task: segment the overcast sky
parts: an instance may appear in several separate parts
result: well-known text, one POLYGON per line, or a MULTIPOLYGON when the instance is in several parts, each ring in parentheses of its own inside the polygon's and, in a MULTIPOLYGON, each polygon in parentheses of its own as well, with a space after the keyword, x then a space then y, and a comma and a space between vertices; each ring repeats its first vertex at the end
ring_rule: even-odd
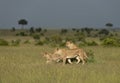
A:
POLYGON ((0 0, 0 28, 4 28, 19 27, 17 22, 18 22, 19 19, 25 19, 28 21, 28 25, 25 27, 32 27, 30 26, 39 27, 37 26, 46 27, 104 27, 105 23, 110 22, 114 24, 114 27, 120 27, 120 0, 0 0))

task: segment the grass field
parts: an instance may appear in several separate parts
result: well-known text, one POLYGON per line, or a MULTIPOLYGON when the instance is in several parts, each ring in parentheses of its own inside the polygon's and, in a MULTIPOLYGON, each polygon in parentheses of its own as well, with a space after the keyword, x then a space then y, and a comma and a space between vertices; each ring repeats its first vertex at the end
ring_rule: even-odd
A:
MULTIPOLYGON (((0 39, 8 40, 9 44, 8 46, 0 46, 0 83, 120 83, 120 47, 109 47, 111 46, 105 47, 101 45, 100 46, 101 42, 99 39, 100 36, 96 37, 92 36, 90 37, 86 37, 86 41, 89 41, 94 40, 94 41, 99 43, 98 46, 83 46, 83 48, 87 51, 92 50, 94 54, 94 62, 88 62, 84 65, 80 64, 71 64, 73 65, 68 64, 64 65, 61 63, 56 63, 46 64, 46 60, 44 56, 43 58, 43 53, 46 52, 53 52, 56 47, 52 46, 57 43, 53 42, 55 40, 60 43, 62 41, 57 37, 61 37, 63 38, 62 40, 69 38, 76 41, 80 41, 75 39, 79 38, 81 32, 71 31, 69 31, 65 34, 60 35, 60 30, 50 30, 46 32, 42 31, 43 32, 37 33, 39 32, 32 33, 32 35, 30 35, 29 30, 17 30, 13 32, 14 31, 8 30, 0 30, 0 39), (44 38, 48 37, 49 39, 53 38, 53 41, 50 40, 48 45, 47 43, 43 45, 35 45, 36 41, 32 36, 36 34, 37 34, 39 35, 41 40, 44 38), (19 45, 13 45, 10 43, 14 40, 21 40, 19 45), (25 36, 17 36, 16 34, 21 33, 19 32, 24 32, 29 35, 25 36), (29 40, 30 43, 23 43, 28 40, 29 40), (44 35, 42 36, 39 34, 43 33, 44 32, 44 35), (77 36, 74 35, 77 34, 77 36)), ((98 36, 98 31, 94 30, 93 30, 91 34, 92 35, 97 34, 98 36)), ((116 35, 113 36, 118 37, 120 36, 120 34, 116 35)), ((120 33, 120 31, 116 31, 118 32, 114 32, 114 34, 116 33, 120 33)))
POLYGON ((91 50, 94 52, 95 58, 95 62, 91 63, 86 63, 85 65, 77 64, 72 64, 74 65, 67 64, 63 66, 62 63, 56 63, 46 64, 46 59, 41 55, 46 51, 52 52, 54 49, 53 47, 43 46, 27 45, 21 46, 23 45, 19 46, 1 46, 0 49, 0 83, 120 83, 120 48, 118 47, 104 47, 100 46, 90 47, 86 47, 83 49, 87 50, 91 50))

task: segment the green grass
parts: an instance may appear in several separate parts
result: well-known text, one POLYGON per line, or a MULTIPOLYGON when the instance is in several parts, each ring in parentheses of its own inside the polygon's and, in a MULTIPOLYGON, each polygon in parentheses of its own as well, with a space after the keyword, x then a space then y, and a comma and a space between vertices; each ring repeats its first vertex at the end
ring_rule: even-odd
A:
POLYGON ((46 64, 46 59, 41 55, 46 51, 51 52, 55 49, 47 46, 23 45, 25 46, 22 46, 22 45, 17 47, 11 46, 4 46, 0 47, 0 83, 120 83, 120 48, 114 47, 108 47, 110 48, 104 47, 99 47, 101 46, 93 47, 86 47, 83 49, 87 50, 91 50, 94 52, 95 58, 95 62, 93 63, 87 63, 84 65, 80 64, 76 64, 70 65, 71 64, 62 65, 62 63, 55 64, 57 63, 46 64))
MULTIPOLYGON (((19 46, 11 46, 13 45, 5 46, 0 46, 0 83, 120 83, 120 47, 104 47, 100 46, 86 47, 82 47, 87 51, 92 50, 94 53, 94 57, 95 61, 93 62, 89 62, 84 65, 80 64, 74 64, 72 65, 68 64, 64 65, 61 63, 56 63, 46 64, 46 60, 43 56, 43 53, 46 52, 54 52, 52 51, 56 48, 46 44, 42 46, 37 46, 35 45, 35 41, 32 37, 28 36, 15 36, 17 32, 18 33, 22 31, 20 30, 18 30, 14 32, 12 32, 9 30, 0 30, 0 38, 3 39, 7 40, 9 43, 13 40, 15 40, 20 39, 21 41, 19 46), (30 43, 27 44, 23 43, 27 40, 29 40, 30 43)), ((71 31, 64 35, 60 35, 60 31, 61 30, 50 30, 45 33, 45 37, 50 37, 56 34, 57 35, 63 36, 66 37, 74 37, 75 32, 71 31)), ((95 38, 89 37, 91 38, 87 38, 87 41, 95 40, 96 42, 100 43, 100 42, 99 38, 95 38)), ((23 31, 27 33, 25 30, 23 31)))

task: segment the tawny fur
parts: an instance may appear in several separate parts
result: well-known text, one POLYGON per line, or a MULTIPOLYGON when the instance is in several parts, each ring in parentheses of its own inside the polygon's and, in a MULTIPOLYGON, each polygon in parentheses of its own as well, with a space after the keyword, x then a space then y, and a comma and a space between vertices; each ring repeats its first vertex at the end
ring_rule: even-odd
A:
POLYGON ((67 40, 66 45, 69 49, 78 49, 78 47, 73 43, 69 41, 68 42, 67 40))
POLYGON ((59 62, 61 60, 61 56, 54 54, 45 52, 43 56, 47 59, 46 63, 55 62, 59 62))
POLYGON ((69 63, 72 64, 71 60, 69 60, 73 58, 77 59, 77 63, 81 62, 80 61, 81 56, 80 58, 77 52, 78 51, 74 51, 65 49, 61 49, 57 48, 54 53, 55 54, 60 55, 63 60, 63 64, 65 64, 67 59, 68 59, 69 63))
POLYGON ((88 58, 86 52, 82 49, 78 48, 75 44, 69 41, 66 42, 66 48, 67 46, 70 50, 78 52, 78 53, 81 58, 82 60, 83 58, 82 62, 83 60, 83 65, 85 61, 84 60, 88 58))

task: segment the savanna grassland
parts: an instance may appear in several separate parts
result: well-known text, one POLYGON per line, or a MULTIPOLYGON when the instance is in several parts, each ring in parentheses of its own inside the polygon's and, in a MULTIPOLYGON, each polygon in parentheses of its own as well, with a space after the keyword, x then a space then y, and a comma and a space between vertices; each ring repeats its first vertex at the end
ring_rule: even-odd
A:
MULTIPOLYGON (((86 39, 84 40, 77 40, 79 34, 80 36, 81 34, 81 33, 75 32, 70 31, 64 32, 63 30, 63 34, 59 34, 60 30, 58 31, 55 30, 51 31, 45 31, 43 36, 43 32, 37 33, 36 32, 32 33, 28 33, 28 31, 22 31, 26 33, 28 35, 18 35, 21 31, 14 31, 14 32, 10 30, 1 30, 0 33, 0 39, 5 39, 8 43, 8 45, 1 45, 0 48, 0 83, 119 83, 120 81, 120 49, 119 45, 115 44, 114 45, 106 43, 105 42, 104 46, 102 40, 98 40, 103 36, 97 36, 95 38, 94 33, 95 35, 98 33, 96 32, 92 32, 91 31, 92 35, 88 37, 85 32, 85 35, 82 34, 86 39), (53 52, 56 47, 65 48, 64 43, 65 40, 73 40, 79 47, 84 49, 87 51, 92 50, 94 54, 94 61, 92 62, 88 62, 84 65, 80 64, 68 64, 64 65, 61 63, 54 63, 46 64, 46 58, 42 56, 44 52, 53 52), (98 44, 87 42, 86 44, 86 41, 94 41, 98 44), (77 33, 77 37, 71 34, 75 34, 77 33), (40 36, 38 38, 36 34, 40 36), (82 44, 78 42, 82 41, 82 44), (65 39, 61 39, 60 40, 61 37, 65 39), (20 40, 16 42, 15 40, 20 40), (57 35, 57 37, 55 36, 53 35, 57 35), (63 42, 62 44, 59 42, 63 42), (46 37, 48 38, 43 38, 46 37)), ((114 35, 114 33, 118 33, 119 32, 116 32, 112 33, 115 38, 119 38, 119 33, 118 35, 114 35)), ((109 35, 105 36, 108 37, 108 36, 109 35)), ((80 38, 82 38, 81 35, 80 38)))

